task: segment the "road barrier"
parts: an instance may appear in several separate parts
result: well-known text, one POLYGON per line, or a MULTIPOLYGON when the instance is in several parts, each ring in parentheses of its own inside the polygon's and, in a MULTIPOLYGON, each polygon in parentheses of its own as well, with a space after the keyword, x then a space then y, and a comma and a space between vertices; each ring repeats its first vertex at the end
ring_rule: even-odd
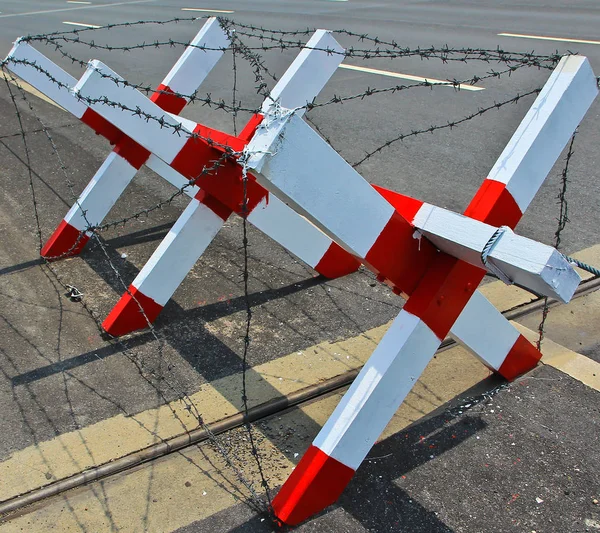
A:
POLYGON ((566 56, 560 61, 463 215, 370 184, 301 118, 304 112, 336 70, 345 53, 329 31, 317 30, 239 136, 232 136, 177 116, 187 101, 180 95, 195 91, 219 59, 231 36, 210 19, 150 99, 97 59, 92 61, 78 82, 25 42, 17 42, 6 63, 17 74, 114 143, 113 151, 41 252, 51 259, 75 254, 85 246, 88 228, 100 223, 143 163, 194 197, 104 323, 106 331, 117 336, 150 325, 232 212, 240 215, 322 274, 331 277, 345 275, 363 264, 407 301, 378 346, 271 505, 279 521, 295 525, 328 506, 337 499, 448 333, 509 380, 535 367, 542 354, 513 327, 477 289, 486 272, 545 296, 568 302, 581 280, 568 260, 554 248, 517 235, 513 231, 598 93, 597 81, 585 56, 566 56))

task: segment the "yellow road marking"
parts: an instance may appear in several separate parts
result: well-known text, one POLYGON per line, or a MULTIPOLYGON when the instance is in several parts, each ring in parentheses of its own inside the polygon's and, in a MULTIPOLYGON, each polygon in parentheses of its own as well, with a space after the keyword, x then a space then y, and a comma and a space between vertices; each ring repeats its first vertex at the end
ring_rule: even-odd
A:
POLYGON ((504 33, 499 33, 498 36, 531 39, 538 40, 542 40, 563 42, 567 42, 583 44, 587 44, 600 45, 600 41, 594 40, 588 40, 565 38, 556 37, 533 35, 524 34, 504 33))
MULTIPOLYGON (((112 529, 127 532, 152 531, 168 532, 212 515, 239 503, 235 496, 243 489, 231 469, 224 464, 220 455, 207 445, 201 445, 153 462, 136 469, 66 493, 0 525, 1 533, 25 530, 46 531, 106 531, 112 529)), ((255 433, 261 457, 272 487, 279 485, 288 477, 294 466, 341 399, 342 391, 266 421, 266 428, 255 433)), ((444 356, 434 359, 385 430, 381 440, 400 431, 488 376, 490 372, 465 350, 458 346, 444 352, 444 356)), ((235 446, 237 460, 247 478, 253 480, 259 479, 247 445, 243 441, 245 430, 239 429, 227 433, 225 441, 235 446)), ((302 371, 297 366, 295 372, 302 371)))
POLYGON ((2 72, 3 78, 7 80, 14 85, 21 87, 25 91, 47 102, 64 111, 64 109, 52 100, 32 86, 28 83, 20 79, 15 76, 15 79, 12 79, 11 75, 6 73, 7 72, 2 72))
POLYGON ((207 9, 203 8, 181 8, 182 11, 204 12, 209 13, 216 13, 231 14, 236 12, 232 10, 207 9))
MULTIPOLYGON (((17 451, 8 459, 0 464, 0 502, 7 499, 77 473, 85 469, 108 462, 145 448, 163 439, 168 439, 198 427, 195 419, 178 401, 131 416, 120 415, 17 451)), ((251 407, 301 389, 318 381, 328 379, 362 366, 389 327, 388 323, 357 336, 334 343, 324 342, 255 367, 247 376, 251 407)), ((233 375, 202 386, 191 398, 203 414, 205 422, 210 423, 240 411, 242 407, 239 391, 240 376, 233 375)), ((499 309, 508 310, 535 298, 529 293, 498 281, 482 286, 481 291, 499 309)), ((600 263, 600 244, 573 256, 592 264, 600 263)), ((218 329, 226 318, 214 322, 210 326, 218 329)))
POLYGON ((102 27, 98 25, 97 25, 75 22, 67 21, 63 21, 63 24, 75 26, 80 27, 90 28, 94 28, 96 29, 102 27))
MULTIPOLYGON (((454 87, 453 83, 446 80, 441 80, 433 78, 428 78, 407 74, 399 73, 377 69, 344 64, 340 64, 339 68, 386 76, 390 77, 403 79, 413 81, 424 82, 428 82, 434 85, 440 85, 454 87)), ((465 84, 460 84, 458 88, 468 91, 480 91, 485 89, 485 88, 477 86, 465 84)))
MULTIPOLYGON (((600 363, 573 351, 545 337, 543 343, 543 355, 542 362, 557 369, 573 378, 594 389, 600 392, 600 363)), ((538 337, 538 333, 527 328, 519 324, 513 323, 521 333, 532 342, 536 341, 538 337)))

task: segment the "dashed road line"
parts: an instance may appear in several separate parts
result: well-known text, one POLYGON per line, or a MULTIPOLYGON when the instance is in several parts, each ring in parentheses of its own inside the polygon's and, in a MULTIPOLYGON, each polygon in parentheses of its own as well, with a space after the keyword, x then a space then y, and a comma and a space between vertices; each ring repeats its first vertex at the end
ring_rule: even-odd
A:
POLYGON ((97 25, 68 21, 63 21, 63 24, 75 26, 79 27, 94 28, 96 29, 102 27, 98 25, 97 25))
POLYGON ((600 45, 600 41, 596 40, 588 40, 568 38, 554 37, 550 36, 530 35, 526 34, 504 33, 499 33, 497 36, 529 39, 538 40, 542 40, 564 42, 576 43, 581 44, 587 44, 600 45))
POLYGON ((202 12, 211 13, 233 14, 236 11, 230 10, 209 9, 207 8, 181 8, 182 11, 202 12))
POLYGON ((155 2, 157 0, 130 0, 132 1, 117 2, 105 4, 81 5, 83 6, 61 8, 57 9, 40 10, 27 12, 7 14, 1 14, 0 18, 6 18, 13 17, 37 15, 78 10, 89 9, 94 9, 112 7, 127 5, 155 2))
MULTIPOLYGON (((340 64, 339 68, 373 74, 419 82, 428 82, 434 85, 440 85, 454 87, 453 83, 449 81, 436 79, 389 71, 346 64, 340 64)), ((485 88, 473 85, 461 84, 457 88, 468 91, 478 91, 485 90, 485 88)))

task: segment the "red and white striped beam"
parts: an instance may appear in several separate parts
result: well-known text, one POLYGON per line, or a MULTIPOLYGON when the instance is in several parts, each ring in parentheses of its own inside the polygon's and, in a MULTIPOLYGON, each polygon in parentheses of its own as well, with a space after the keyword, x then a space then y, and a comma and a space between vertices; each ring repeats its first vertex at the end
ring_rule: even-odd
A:
MULTIPOLYGON (((471 255, 475 251, 481 255, 482 246, 468 237, 446 233, 439 223, 450 216, 425 207, 429 217, 418 217, 423 205, 411 203, 412 216, 401 217, 408 224, 417 221, 423 231, 458 258, 441 251, 415 284, 396 285, 410 296, 405 306, 357 378, 273 502, 276 514, 284 523, 297 524, 335 501, 432 357, 440 343, 463 312, 485 272, 471 255)), ((367 188, 316 134, 308 133, 303 122, 283 113, 268 120, 247 149, 250 168, 257 172, 259 181, 273 192, 285 196, 290 204, 317 223, 334 238, 365 260, 392 218, 380 220, 365 232, 365 225, 358 229, 343 212, 335 219, 328 211, 327 199, 339 194, 348 194, 354 219, 371 222, 382 204, 369 196, 367 188), (311 176, 316 176, 320 174, 333 178, 317 187, 311 176), (284 169, 298 167, 300 153, 305 154, 300 171, 293 173, 284 169), (314 156, 307 161, 306 153, 314 156)), ((564 57, 513 139, 510 153, 495 168, 505 167, 513 157, 519 159, 503 177, 506 192, 525 191, 522 209, 529 203, 597 93, 596 80, 586 60, 564 57), (544 143, 536 140, 537 136, 551 138, 556 152, 546 151, 544 143), (545 164, 523 170, 529 161, 542 159, 545 164), (573 98, 583 104, 575 106, 561 105, 563 98, 568 102, 573 98)), ((532 247, 527 258, 535 267, 525 267, 528 282, 542 282, 545 290, 555 290, 567 300, 573 292, 573 272, 561 278, 568 269, 552 256, 538 255, 532 247), (539 264, 555 272, 555 279, 535 279, 539 264)), ((507 193, 495 196, 485 190, 476 196, 477 203, 487 207, 476 217, 486 221, 494 214, 502 224, 506 219, 496 205, 507 193)), ((481 308, 481 300, 477 297, 472 315, 465 316, 472 319, 481 308)), ((404 248, 391 248, 389 255, 400 255, 404 248)), ((420 249, 411 253, 418 257, 427 241, 423 238, 420 249)), ((470 219, 464 229, 483 226, 473 226, 470 219)), ((514 339, 507 338, 503 352, 514 339)), ((452 225, 461 225, 451 216, 452 225)), ((458 330, 468 336, 472 331, 458 330)), ((516 224, 517 216, 508 223, 516 224)), ((525 258, 517 257, 519 264, 525 258)), ((389 279, 385 271, 378 270, 389 279)))
MULTIPOLYGON (((436 252, 435 248, 425 240, 422 244, 413 238, 414 228, 410 223, 393 209, 390 205, 377 195, 381 201, 379 208, 374 209, 375 215, 368 220, 377 219, 378 215, 388 216, 384 236, 391 235, 398 245, 398 237, 404 240, 408 247, 412 245, 412 249, 417 251, 423 258, 423 251, 429 251, 429 257, 419 265, 418 256, 416 261, 411 259, 410 264, 406 261, 402 264, 402 256, 390 259, 390 254, 386 252, 390 247, 390 242, 385 238, 380 238, 366 258, 371 265, 376 265, 375 269, 381 273, 387 271, 391 273, 388 277, 393 283, 406 293, 410 293, 411 289, 398 273, 401 269, 395 267, 404 265, 404 270, 413 276, 412 283, 418 281, 428 263, 436 252), (401 228, 403 231, 395 231, 395 228, 401 228)), ((93 80, 94 85, 91 90, 97 92, 94 94, 102 94, 103 90, 98 85, 104 83, 104 89, 108 90, 112 89, 116 94, 108 99, 117 98, 132 109, 139 108, 151 115, 155 113, 150 102, 138 92, 131 88, 125 87, 118 87, 113 83, 107 85, 108 76, 117 76, 104 65, 97 63, 86 74, 88 80, 93 80), (101 69, 100 73, 94 69, 101 69)), ((163 148, 159 155, 164 159, 171 160, 171 165, 179 170, 186 171, 191 174, 189 169, 182 169, 181 161, 177 161, 185 151, 191 140, 170 135, 163 137, 165 142, 155 142, 159 146, 150 148, 157 151, 163 148), (169 139, 179 144, 173 152, 177 155, 168 152, 169 148, 166 143, 169 139)), ((139 120, 134 116, 125 116, 121 113, 115 113, 113 109, 105 107, 100 103, 94 104, 98 111, 108 117, 112 114, 111 120, 116 120, 120 127, 127 131, 129 135, 134 136, 143 144, 144 140, 140 139, 138 129, 146 126, 145 121, 139 120)), ((161 129, 157 128, 155 134, 144 142, 149 142, 161 137, 161 129)), ((181 125, 173 119, 172 128, 177 127, 181 129, 181 125)), ((90 82, 82 79, 82 87, 90 82)), ((309 150, 305 153, 315 153, 315 150, 309 150)), ((249 199, 253 196, 249 187, 249 199)), ((533 275, 539 277, 539 272, 534 272, 533 275)), ((196 168, 194 172, 199 173, 200 169, 196 168)), ((264 196, 264 189, 259 193, 264 196)), ((333 176, 336 171, 328 173, 333 176)), ((252 185, 256 183, 251 181, 248 185, 252 185)), ((551 295, 553 287, 549 287, 551 295)), ((218 197, 218 191, 213 195, 218 197)), ((344 183, 340 188, 345 189, 344 183)), ((327 208, 328 213, 333 211, 327 208)), ((343 164, 348 165, 339 158, 343 164)), ((271 131, 278 128, 270 128, 271 131)), ((252 200, 248 203, 252 206, 252 200)), ((263 200, 263 196, 258 201, 263 200)), ((410 255, 405 253, 404 256, 410 255)))
MULTIPOLYGON (((490 369, 498 373, 506 379, 511 381, 535 367, 541 358, 541 354, 484 296, 477 289, 452 327, 450 334, 484 363, 490 369)), ((375 185, 374 188, 392 204, 398 212, 402 213, 405 218, 412 220, 422 205, 421 201, 375 185)), ((471 290, 475 283, 468 282, 466 288, 471 290)))
MULTIPOLYGON (((243 193, 240 168, 230 161, 224 163, 225 170, 212 173, 182 216, 181 222, 177 223, 104 322, 105 330, 114 335, 121 335, 146 326, 156 318, 167 301, 231 212, 242 214, 243 193), (195 234, 194 242, 186 245, 180 242, 195 234), (172 275, 165 279, 162 263, 172 275), (178 255, 177 261, 171 258, 172 253, 178 255), (213 214, 199 214, 207 210, 213 214), (182 257, 182 250, 188 250, 182 257)), ((336 277, 355 271, 360 263, 312 225, 276 198, 270 200, 266 191, 256 184, 249 195, 247 219, 252 223, 320 273, 328 277, 336 277)), ((162 141, 151 137, 145 146, 155 157, 149 161, 151 167, 175 182, 196 178, 209 163, 221 155, 225 145, 240 152, 262 117, 254 117, 239 139, 164 113, 136 90, 134 95, 153 106, 149 112, 173 124, 180 124, 201 137, 181 144, 181 149, 175 158, 171 157, 170 166, 160 161, 159 157, 169 160, 164 151, 162 141)), ((320 30, 312 37, 265 102, 263 110, 282 103, 300 108, 313 100, 341 61, 343 50, 328 32, 320 30)), ((143 145, 140 128, 133 133, 118 122, 120 128, 143 145)), ((99 76, 101 84, 117 87, 110 78, 99 76)), ((103 72, 113 78, 117 75, 105 68, 103 72)), ((120 99, 126 106, 139 104, 120 99)), ((154 132, 146 132, 145 136, 152 136, 154 132)), ((102 94, 108 93, 100 88, 102 94)))
MULTIPOLYGON (((190 212, 200 209, 199 204, 214 211, 221 225, 227 209, 215 199, 195 186, 189 186, 188 179, 121 132, 121 139, 43 249, 42 254, 48 258, 78 254, 89 238, 83 231, 89 225, 100 224, 143 163, 180 189, 187 184, 185 192, 194 199, 182 217, 190 224, 207 224, 208 217, 190 216, 190 212)), ((250 222, 322 275, 332 279, 355 271, 360 263, 283 203, 276 198, 267 199, 255 210, 247 217, 250 222)), ((210 19, 205 25, 164 80, 151 100, 170 113, 178 113, 187 102, 181 95, 193 93, 216 63, 227 43, 225 36, 215 19, 210 19)), ((274 103, 297 107, 303 106, 314 98, 335 69, 323 70, 316 76, 306 77, 314 66, 310 58, 336 42, 321 31, 310 41, 275 87, 263 106, 265 110, 274 103)), ((67 86, 74 86, 77 81, 25 42, 16 44, 8 58, 14 58, 13 65, 21 78, 48 95, 68 110, 79 116, 84 103, 63 87, 49 81, 48 75, 67 86), (32 64, 39 66, 48 73, 42 75, 32 64)), ((168 299, 163 278, 160 289, 148 291, 157 294, 155 299, 138 292, 143 279, 146 285, 152 284, 146 268, 132 285, 104 322, 106 329, 114 335, 121 335, 148 325, 147 319, 154 320, 168 299), (145 311, 146 317, 140 311, 140 304, 145 311)), ((238 140, 248 141, 263 116, 255 115, 238 139, 207 128, 202 133, 213 138, 217 142, 242 147, 238 140)), ((218 230, 206 226, 205 244, 199 234, 188 249, 189 255, 201 254, 218 230)), ((182 231, 179 223, 166 238, 171 247, 161 246, 157 253, 164 253, 170 248, 175 251, 174 236, 182 231)), ((173 270, 173 292, 181 280, 183 264, 177 261, 178 269, 173 270)), ((158 267, 154 256, 147 267, 158 267)))
MULTIPOLYGON (((70 93, 68 89, 73 87, 78 81, 25 42, 17 42, 7 58, 7 65, 13 72, 107 138, 115 147, 42 249, 41 255, 48 259, 77 255, 89 240, 89 236, 84 229, 101 223, 143 164, 147 163, 152 154, 126 136, 70 93), (36 69, 32 62, 43 71, 36 69)), ((215 17, 207 21, 153 94, 151 100, 164 111, 177 114, 186 106, 189 95, 193 94, 222 56, 229 43, 228 38, 215 17)))
POLYGON ((340 244, 407 295, 411 294, 433 262, 437 261, 438 247, 442 245, 451 255, 482 270, 496 271, 495 262, 522 285, 542 294, 568 301, 581 280, 571 265, 551 247, 505 231, 489 252, 489 262, 485 265, 481 256, 487 244, 498 229, 483 222, 424 204, 420 205, 411 220, 400 213, 373 188, 306 123, 300 118, 291 114, 263 121, 247 150, 250 155, 248 164, 261 183, 318 226, 340 244), (421 220, 416 217, 426 208, 430 215, 421 220), (435 240, 435 244, 423 234, 426 230, 435 240), (526 252, 527 258, 520 257, 526 252))
MULTIPOLYGON (((103 326, 108 333, 118 336, 146 327, 157 318, 161 310, 218 232, 224 222, 231 214, 232 210, 202 189, 194 198, 104 321, 103 326)), ((317 271, 329 277, 336 277, 356 270, 360 263, 314 226, 297 214, 276 197, 263 198, 247 215, 247 220, 293 253, 317 271)), ((324 50, 337 44, 327 32, 322 31, 315 34, 276 85, 263 105, 263 110, 268 111, 271 106, 284 104, 296 108, 304 106, 315 98, 336 69, 339 61, 328 60, 324 63, 321 57, 327 54, 324 50)), ((249 141, 255 130, 255 125, 250 123, 239 137, 244 142, 249 141)))

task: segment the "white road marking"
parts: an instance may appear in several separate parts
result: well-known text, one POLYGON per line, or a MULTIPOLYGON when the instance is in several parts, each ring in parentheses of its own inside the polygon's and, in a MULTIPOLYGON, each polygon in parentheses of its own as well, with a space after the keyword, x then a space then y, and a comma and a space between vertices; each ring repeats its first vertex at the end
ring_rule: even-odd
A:
POLYGON ((210 13, 216 13, 231 14, 235 12, 236 11, 230 10, 209 9, 201 8, 183 8, 180 10, 185 11, 205 12, 210 13))
MULTIPOLYGON (((432 78, 428 78, 406 74, 370 68, 345 64, 341 64, 339 68, 358 71, 367 73, 380 75, 413 81, 424 82, 426 81, 432 84, 438 85, 453 86, 452 82, 432 78)), ((464 84, 460 84, 458 87, 463 90, 470 91, 480 91, 486 89, 478 86, 464 84)))
POLYGON ((600 41, 596 40, 591 40, 573 39, 556 37, 533 35, 520 34, 506 33, 499 33, 498 36, 507 37, 523 38, 527 39, 542 40, 577 43, 582 44, 589 44, 600 45, 600 41))
POLYGON ((67 3, 78 4, 90 4, 93 2, 78 0, 67 0, 67 3))
POLYGON ((67 21, 63 21, 63 25, 64 24, 81 27, 92 28, 99 28, 102 26, 96 25, 83 23, 67 21))
POLYGON ((42 10, 19 13, 5 14, 0 15, 0 18, 5 18, 23 16, 46 14, 52 13, 69 11, 87 9, 93 9, 125 5, 145 3, 150 3, 157 0, 133 0, 131 1, 117 2, 106 4, 87 5, 75 7, 69 7, 57 9, 42 10))

